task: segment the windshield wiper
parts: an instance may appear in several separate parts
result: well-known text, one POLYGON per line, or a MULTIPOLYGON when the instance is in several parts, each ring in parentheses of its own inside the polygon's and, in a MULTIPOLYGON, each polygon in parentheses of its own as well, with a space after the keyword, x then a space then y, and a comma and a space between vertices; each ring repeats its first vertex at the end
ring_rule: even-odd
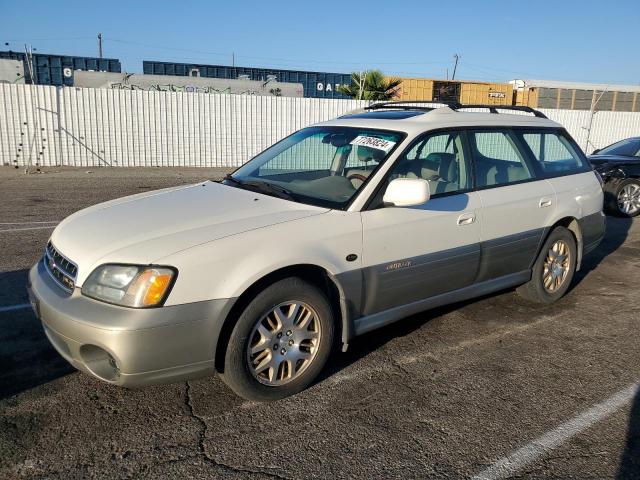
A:
POLYGON ((243 182, 233 177, 232 174, 229 173, 224 176, 223 181, 229 181, 238 185, 243 185, 243 182))
POLYGON ((273 184, 267 182, 254 180, 250 181, 242 180, 235 178, 231 174, 227 174, 223 180, 229 181, 239 186, 239 187, 277 197, 289 200, 294 200, 293 194, 286 188, 273 184))

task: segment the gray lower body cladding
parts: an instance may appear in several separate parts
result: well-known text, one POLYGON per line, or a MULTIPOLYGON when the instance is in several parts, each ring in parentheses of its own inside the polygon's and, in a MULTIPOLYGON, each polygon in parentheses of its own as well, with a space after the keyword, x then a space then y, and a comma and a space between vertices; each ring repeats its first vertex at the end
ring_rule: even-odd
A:
POLYGON ((538 252, 546 230, 541 228, 482 242, 481 246, 482 256, 480 263, 480 268, 475 282, 481 282, 489 280, 529 269, 532 265, 538 252))
POLYGON ((604 237, 606 229, 606 215, 602 212, 598 212, 584 217, 578 220, 583 239, 583 254, 586 254, 595 249, 600 244, 604 237))
MULTIPOLYGON (((548 233, 550 228, 540 228, 475 244, 411 258, 401 259, 395 262, 367 267, 360 272, 361 287, 354 280, 358 271, 349 272, 351 293, 347 292, 348 297, 360 299, 360 308, 351 302, 352 336, 361 334, 417 312, 443 305, 472 298, 523 284, 530 280, 532 266, 548 233)), ((585 253, 595 249, 604 236, 605 228, 604 214, 597 212, 579 220, 585 253)))
POLYGON ((474 282, 476 277, 481 255, 481 248, 479 243, 401 260, 388 264, 377 265, 363 269, 364 296, 363 315, 370 315, 402 304, 406 304, 435 295, 467 286, 474 282))
POLYGON ((52 344, 63 357, 76 368, 110 383, 131 387, 197 377, 214 372, 215 349, 222 323, 233 303, 233 299, 224 299, 151 309, 133 309, 106 304, 85 297, 77 290, 69 296, 51 278, 40 261, 29 273, 29 296, 46 334, 52 344))
POLYGON ((347 298, 360 299, 359 307, 354 301, 350 305, 350 313, 356 318, 368 316, 481 283, 529 270, 537 254, 544 236, 545 229, 537 229, 479 243, 410 258, 399 259, 393 262, 368 267, 358 271, 352 271, 337 277, 345 289, 347 298), (353 281, 359 276, 360 282, 353 281))

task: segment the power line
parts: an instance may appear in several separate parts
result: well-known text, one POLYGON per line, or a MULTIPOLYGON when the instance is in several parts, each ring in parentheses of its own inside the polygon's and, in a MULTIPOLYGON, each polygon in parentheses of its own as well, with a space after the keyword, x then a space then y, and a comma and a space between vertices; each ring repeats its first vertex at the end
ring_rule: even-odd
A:
POLYGON ((79 40, 83 40, 94 39, 94 36, 83 36, 79 37, 67 37, 45 38, 19 39, 3 39, 2 42, 12 42, 25 43, 23 42, 30 43, 40 41, 64 41, 79 40))
MULTIPOLYGON (((359 60, 355 61, 322 60, 306 59, 297 59, 277 57, 260 56, 236 54, 235 58, 253 59, 258 60, 286 62, 309 63, 321 64, 330 65, 328 64, 355 65, 371 64, 382 65, 444 65, 449 63, 442 61, 434 61, 428 62, 424 61, 408 62, 381 62, 379 61, 371 62, 359 60)), ((191 53, 208 55, 223 56, 230 58, 235 54, 232 51, 226 53, 206 51, 185 48, 171 47, 159 45, 153 45, 108 37, 104 37, 104 39, 119 43, 141 46, 157 50, 167 50, 182 51, 191 53)))

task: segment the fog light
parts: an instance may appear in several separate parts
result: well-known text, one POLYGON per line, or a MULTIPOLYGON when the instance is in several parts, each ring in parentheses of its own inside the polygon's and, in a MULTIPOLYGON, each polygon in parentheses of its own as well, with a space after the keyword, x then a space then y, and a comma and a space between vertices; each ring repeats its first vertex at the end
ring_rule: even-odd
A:
POLYGON ((96 376, 107 381, 114 381, 120 376, 120 370, 116 359, 108 352, 104 349, 94 345, 87 344, 82 346, 80 349, 80 354, 84 364, 87 369, 96 376))
POLYGON ((108 356, 108 361, 110 366, 112 367, 116 374, 119 374, 119 369, 116 361, 109 353, 108 356))

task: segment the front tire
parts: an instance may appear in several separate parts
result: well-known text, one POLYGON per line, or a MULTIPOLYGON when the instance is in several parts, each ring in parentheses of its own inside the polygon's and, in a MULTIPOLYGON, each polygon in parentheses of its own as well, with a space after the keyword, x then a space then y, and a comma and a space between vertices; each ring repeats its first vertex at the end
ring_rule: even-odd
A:
POLYGON ((235 393, 246 399, 256 401, 271 401, 281 399, 298 393, 310 385, 325 365, 333 345, 335 325, 331 307, 325 294, 316 287, 297 277, 290 277, 272 284, 259 293, 244 309, 231 333, 225 356, 225 368, 221 378, 235 393))
POLYGON ((550 233, 532 269, 532 277, 529 282, 519 287, 516 291, 523 298, 534 303, 547 304, 553 303, 562 297, 568 289, 574 276, 577 260, 577 248, 574 236, 567 228, 558 226, 550 233))
POLYGON ((640 214, 640 180, 636 179, 624 179, 617 184, 614 189, 609 208, 614 213, 619 216, 626 217, 634 217, 640 214))

